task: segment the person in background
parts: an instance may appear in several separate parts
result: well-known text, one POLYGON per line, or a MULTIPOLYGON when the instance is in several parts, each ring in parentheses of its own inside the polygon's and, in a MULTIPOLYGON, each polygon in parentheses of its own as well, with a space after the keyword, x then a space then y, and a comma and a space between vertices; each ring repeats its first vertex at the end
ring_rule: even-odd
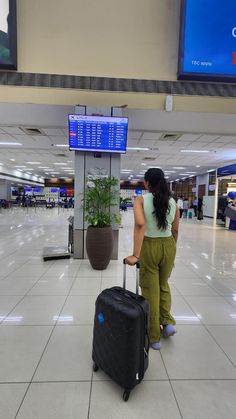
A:
POLYGON ((180 217, 181 218, 182 218, 183 210, 183 198, 184 197, 180 196, 177 201, 177 205, 179 209, 180 217))
POLYGON ((197 217, 197 212, 198 200, 196 196, 195 197, 193 203, 194 213, 194 217, 197 217))
POLYGON ((150 304, 150 331, 149 329, 151 347, 156 350, 160 350, 160 344, 161 330, 164 337, 172 336, 176 332, 174 326, 176 323, 170 312, 171 308, 171 294, 168 280, 173 269, 176 252, 176 244, 178 236, 179 220, 179 210, 174 199, 172 198, 162 170, 157 168, 151 168, 145 174, 145 186, 149 193, 137 198, 134 203, 134 233, 133 254, 125 258, 126 263, 130 265, 135 265, 139 259, 140 263, 140 284, 142 295, 150 304))
POLYGON ((202 211, 203 205, 203 200, 202 198, 198 198, 197 214, 197 220, 203 220, 203 209, 202 211))
POLYGON ((188 198, 185 198, 183 202, 183 212, 185 217, 187 218, 187 215, 189 207, 189 203, 188 198))

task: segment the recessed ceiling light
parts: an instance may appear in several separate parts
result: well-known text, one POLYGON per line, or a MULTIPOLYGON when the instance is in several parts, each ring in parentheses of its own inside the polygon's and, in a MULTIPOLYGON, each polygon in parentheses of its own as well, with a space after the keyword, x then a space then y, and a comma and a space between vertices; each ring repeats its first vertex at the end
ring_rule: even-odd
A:
POLYGON ((148 164, 144 163, 141 163, 142 166, 146 166, 148 164))
POLYGON ((185 170, 187 168, 183 167, 173 167, 173 169, 180 170, 185 170))
POLYGON ((49 169, 49 167, 47 166, 40 166, 37 168, 45 169, 49 169))
POLYGON ((127 147, 127 150, 131 150, 142 151, 146 151, 150 150, 150 148, 138 147, 127 147))
POLYGON ((163 173, 169 173, 167 174, 172 173, 176 173, 176 171, 168 170, 167 170, 163 173))
POLYGON ((201 166, 200 165, 196 165, 196 168, 200 168, 201 166))
POLYGON ((13 167, 18 168, 26 168, 28 166, 21 165, 23 166, 19 165, 16 165, 13 167))
POLYGON ((207 150, 181 150, 182 153, 208 153, 211 151, 207 150))
POLYGON ((38 162, 30 161, 26 163, 29 164, 33 164, 31 165, 36 164, 41 164, 41 162, 38 162))
POLYGON ((10 161, 14 162, 15 160, 16 159, 13 158, 9 159, 10 161))
POLYGON ((17 146, 22 146, 22 143, 16 142, 0 142, 0 145, 17 146))
POLYGON ((188 174, 196 174, 198 172, 193 171, 195 172, 191 171, 185 172, 188 174))
POLYGON ((69 145, 67 144, 57 144, 54 146, 59 147, 67 147, 68 149, 69 145))
POLYGON ((210 169, 206 171, 209 172, 207 173, 213 172, 217 169, 210 169))

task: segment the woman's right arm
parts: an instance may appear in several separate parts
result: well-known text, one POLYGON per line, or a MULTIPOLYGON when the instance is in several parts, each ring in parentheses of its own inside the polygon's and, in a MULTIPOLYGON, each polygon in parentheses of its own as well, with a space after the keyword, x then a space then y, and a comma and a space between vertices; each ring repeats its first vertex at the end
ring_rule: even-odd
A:
POLYGON ((174 220, 172 224, 172 234, 176 242, 177 242, 178 238, 179 222, 179 209, 180 208, 176 207, 176 211, 174 220))
POLYGON ((135 199, 134 206, 134 229, 133 250, 133 255, 128 256, 126 259, 126 263, 130 265, 134 265, 136 263, 139 258, 143 241, 144 235, 145 225, 145 221, 143 205, 143 197, 138 197, 135 199))

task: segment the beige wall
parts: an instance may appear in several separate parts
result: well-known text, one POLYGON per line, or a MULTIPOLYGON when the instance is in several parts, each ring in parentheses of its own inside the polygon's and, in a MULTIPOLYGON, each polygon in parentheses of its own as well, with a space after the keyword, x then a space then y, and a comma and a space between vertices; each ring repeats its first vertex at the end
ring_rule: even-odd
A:
MULTIPOLYGON (((149 109, 164 110, 165 99, 166 95, 156 94, 132 93, 99 92, 89 91, 83 91, 66 89, 15 87, 0 86, 0 102, 17 103, 53 104, 64 105, 75 105, 81 103, 93 106, 119 106, 127 103, 129 108, 140 109, 149 109)), ((173 105, 174 112, 204 112, 230 114, 236 114, 236 99, 232 98, 205 97, 191 96, 174 96, 173 105)))
MULTIPOLYGON (((104 76, 110 77, 167 80, 176 80, 178 53, 178 43, 180 0, 18 0, 18 71, 22 72, 104 76)), ((164 110, 165 95, 137 93, 122 93, 81 91, 73 89, 55 89, 0 86, 0 102, 76 105, 78 103, 99 106, 107 106, 127 104, 131 108, 164 110)), ((235 99, 208 97, 174 96, 174 112, 201 112, 236 113, 235 99)))
POLYGON ((18 70, 22 72, 32 72, 83 75, 172 80, 176 79, 178 48, 179 0, 18 0, 18 70))

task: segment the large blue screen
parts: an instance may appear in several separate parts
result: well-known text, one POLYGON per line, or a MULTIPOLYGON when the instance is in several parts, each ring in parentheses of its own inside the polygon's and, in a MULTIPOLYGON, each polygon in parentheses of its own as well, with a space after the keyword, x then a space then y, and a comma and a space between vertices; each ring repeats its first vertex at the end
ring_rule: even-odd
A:
POLYGON ((115 153, 126 153, 126 147, 128 127, 128 118, 124 117, 87 116, 76 115, 69 115, 69 144, 70 150, 91 151, 115 153))
POLYGON ((200 79, 204 78, 209 79, 228 80, 232 81, 236 80, 236 0, 183 0, 181 29, 180 50, 178 79, 200 79))

